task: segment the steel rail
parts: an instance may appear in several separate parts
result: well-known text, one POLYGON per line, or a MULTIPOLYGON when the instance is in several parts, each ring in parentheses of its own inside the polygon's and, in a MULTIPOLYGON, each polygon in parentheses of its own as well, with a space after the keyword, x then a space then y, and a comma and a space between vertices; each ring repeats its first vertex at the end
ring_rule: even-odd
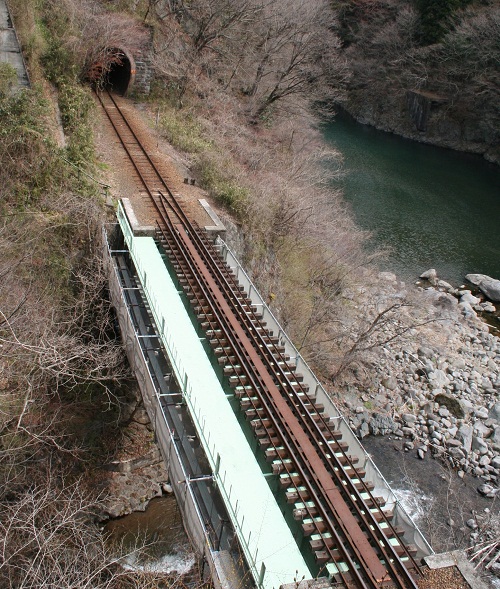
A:
MULTIPOLYGON (((345 528, 343 520, 337 515, 335 524, 331 525, 330 533, 335 537, 338 549, 342 552, 346 562, 349 566, 349 574, 356 578, 357 586, 361 589, 378 589, 379 585, 378 580, 372 577, 370 585, 366 585, 365 581, 361 576, 356 565, 357 564, 364 568, 365 562, 361 556, 357 546, 353 546, 349 539, 349 533, 345 528), (346 544, 356 553, 357 563, 353 561, 351 556, 346 550, 346 544), (341 528, 345 539, 340 538, 336 524, 341 528)), ((241 366, 251 365, 253 360, 248 353, 248 350, 242 349, 240 343, 245 337, 243 330, 235 330, 224 314, 224 309, 217 310, 213 308, 214 316, 216 316, 218 325, 224 333, 224 337, 233 349, 241 366)), ((288 454, 292 459, 303 453, 302 448, 288 435, 281 431, 286 422, 283 416, 279 419, 275 418, 279 410, 271 408, 266 400, 262 400, 265 409, 288 454)), ((206 285, 199 279, 199 275, 202 270, 197 262, 192 258, 186 262, 197 287, 203 295, 203 297, 212 307, 216 306, 215 300, 217 287, 214 283, 206 285)), ((264 381, 266 376, 257 372, 253 374, 247 374, 247 378, 253 388, 257 393, 270 385, 264 381)), ((326 521, 331 520, 317 492, 311 487, 309 491, 318 509, 326 521)), ((182 235, 182 228, 170 228, 169 234, 176 240, 176 250, 185 255, 184 243, 177 237, 182 235)), ((306 482, 315 478, 313 472, 307 473, 297 464, 298 469, 306 482)), ((371 578, 371 569, 366 566, 365 574, 371 578)), ((166 240, 168 239, 164 229, 159 228, 166 240)), ((307 465, 307 455, 304 461, 307 465)), ((320 490, 322 486, 317 482, 320 490)), ((343 579, 346 584, 349 580, 343 579)), ((333 510, 335 516, 337 511, 333 510)))
MULTIPOLYGON (((258 328, 265 329, 260 319, 256 317, 250 318, 237 297, 230 297, 228 293, 235 292, 235 285, 230 285, 227 276, 220 268, 221 261, 215 251, 211 252, 207 244, 187 217, 185 222, 190 224, 193 231, 197 235, 197 239, 205 253, 205 259, 212 264, 214 271, 218 274, 221 284, 227 286, 228 297, 235 305, 243 323, 253 332, 255 338, 259 343, 258 350, 266 360, 267 368, 276 375, 288 396, 295 398, 297 412, 303 411, 305 415, 299 414, 300 418, 309 420, 308 431, 317 439, 316 449, 321 453, 324 463, 330 465, 337 482, 341 482, 337 469, 344 472, 347 490, 340 486, 345 495, 351 494, 355 496, 354 502, 348 496, 348 502, 353 503, 353 507, 366 526, 374 542, 382 543, 381 549, 393 574, 401 573, 406 577, 406 582, 410 581, 412 587, 417 587, 409 575, 407 567, 402 563, 399 556, 380 527, 379 523, 370 509, 363 509, 363 500, 360 493, 350 477, 345 472, 344 466, 333 452, 328 454, 327 449, 330 445, 319 425, 311 416, 310 409, 299 394, 309 397, 298 380, 296 381, 301 391, 297 391, 288 374, 293 374, 294 370, 276 347, 274 354, 268 347, 264 345, 262 333, 258 328), (392 558, 397 566, 392 567, 392 558), (216 255, 218 261, 213 263, 216 255)), ((418 566, 404 543, 400 540, 396 530, 383 511, 379 509, 383 519, 390 529, 417 572, 419 572, 418 566)), ((340 444, 333 438, 334 442, 354 472, 358 471, 340 444)), ((374 499, 362 477, 358 477, 369 497, 374 499)), ((320 412, 316 412, 326 429, 330 431, 329 425, 325 421, 320 412)), ((314 402, 309 398, 309 402, 314 408, 314 402)))
MULTIPOLYGON (((220 264, 224 262, 217 256, 217 263, 212 252, 207 251, 209 261, 208 265, 201 257, 200 259, 206 267, 209 277, 205 276, 205 281, 209 283, 213 279, 212 274, 219 277, 222 282, 222 289, 219 285, 215 290, 212 284, 208 284, 208 292, 219 290, 219 298, 221 298, 227 303, 228 298, 233 308, 233 320, 226 324, 225 337, 228 341, 233 340, 233 344, 239 344, 240 352, 243 352, 245 356, 253 356, 256 348, 263 357, 258 356, 261 363, 267 364, 267 373, 274 387, 278 387, 273 383, 275 377, 278 380, 281 387, 285 389, 286 395, 286 406, 289 412, 287 416, 292 416, 296 419, 302 421, 306 418, 313 422, 314 427, 310 424, 306 425, 307 433, 305 430, 292 432, 292 438, 302 438, 311 444, 309 437, 315 440, 315 450, 319 450, 323 456, 322 460, 332 457, 325 450, 325 448, 330 448, 329 441, 325 437, 312 417, 309 413, 309 409, 301 398, 299 393, 292 385, 287 374, 285 374, 285 369, 293 375, 293 369, 287 364, 287 359, 283 357, 279 350, 276 346, 274 352, 269 348, 273 346, 271 337, 269 342, 265 341, 263 336, 258 332, 258 328, 263 328, 259 318, 255 317, 250 305, 246 305, 250 308, 250 313, 245 310, 236 293, 242 294, 239 288, 235 289, 229 282, 226 275, 220 268, 220 264), (241 342, 239 342, 237 337, 235 342, 233 322, 237 322, 243 333, 250 331, 246 336, 248 341, 252 347, 252 351, 241 347, 241 342), (211 270, 207 269, 211 265, 211 270), (320 440, 317 439, 318 433, 320 440), (292 396, 294 401, 290 400, 292 396), (304 414, 300 413, 302 410, 304 414)), ((201 236, 201 231, 191 223, 180 206, 176 201, 155 165, 144 148, 114 99, 110 95, 110 98, 117 112, 121 114, 121 119, 139 147, 149 164, 161 186, 168 194, 171 199, 169 203, 159 188, 151 188, 147 180, 137 164, 133 155, 122 137, 122 133, 118 128, 100 97, 98 97, 104 109, 136 171, 152 201, 164 225, 170 224, 171 228, 169 232, 175 238, 181 236, 180 241, 177 245, 182 251, 192 249, 191 255, 200 257, 199 249, 206 249, 206 238, 205 243, 201 236), (181 222, 176 228, 170 220, 172 213, 178 217, 181 222), (169 210, 165 210, 165 202, 168 203, 169 210), (183 228, 187 226, 188 232, 183 228), (191 238, 195 235, 195 239, 191 238)), ((272 441, 276 436, 277 432, 282 439, 283 445, 287 447, 287 451, 291 460, 295 451, 301 455, 301 460, 304 466, 309 467, 309 458, 302 448, 296 445, 297 439, 292 439, 295 449, 291 447, 287 437, 291 433, 282 431, 283 424, 276 420, 275 414, 286 413, 284 408, 280 409, 278 400, 271 395, 267 400, 260 399, 261 402, 267 404, 267 413, 273 424, 273 427, 264 427, 269 436, 270 444, 276 446, 272 441)), ((308 474, 315 485, 321 490, 321 485, 319 479, 312 472, 312 476, 303 469, 297 463, 298 470, 302 471, 301 475, 304 479, 304 483, 308 483, 308 474)), ((346 476, 345 480, 338 478, 337 482, 345 495, 344 484, 351 484, 357 495, 357 490, 349 476, 346 476)), ((226 314, 219 315, 217 321, 210 322, 210 326, 214 328, 214 334, 217 328, 226 322, 226 314)), ((281 462, 290 477, 291 484, 294 484, 292 476, 292 467, 283 459, 281 462)), ((255 379, 247 377, 252 383, 252 387, 258 395, 262 382, 259 378, 260 386, 255 379)), ((344 451, 342 447, 337 443, 338 448, 344 456, 344 458, 353 469, 355 473, 357 471, 350 461, 349 457, 344 451)), ((315 489, 311 488, 311 490, 316 499, 316 506, 318 510, 323 511, 324 509, 321 502, 316 495, 315 489)), ((363 484, 372 499, 372 505, 378 505, 372 496, 361 477, 358 478, 363 484)), ((369 508, 365 505, 365 511, 371 514, 374 520, 374 525, 377 530, 379 526, 369 508)), ((250 401, 253 405, 255 409, 260 411, 259 403, 249 397, 250 401)), ((335 465, 339 470, 334 472, 346 474, 341 463, 335 465)), ((338 537, 339 543, 338 549, 342 551, 343 545, 342 540, 338 537)), ((334 561, 339 560, 334 558, 332 552, 325 542, 325 546, 328 550, 334 561)), ((354 562, 351 560, 351 564, 354 568, 349 570, 350 573, 357 570, 354 562)), ((194 276, 197 276, 200 269, 193 268, 194 276)), ((238 377, 239 382, 244 382, 236 370, 235 373, 238 377)), ((299 383, 301 392, 307 396, 306 392, 299 383)), ((350 555, 346 553, 346 561, 350 561, 350 555)), ((384 510, 380 510, 383 518, 385 518, 384 510)), ((314 523, 314 517, 312 513, 308 511, 313 521, 314 523)), ((205 294, 208 294, 207 289, 207 285, 205 285, 205 294)), ((358 559, 359 557, 354 546, 354 551, 358 559)), ((282 392, 280 393, 281 403, 283 400, 282 392)), ((380 579, 376 579, 374 583, 380 583, 380 579)), ((221 301, 219 300, 217 304, 220 309, 221 301)), ((358 582, 364 583, 363 579, 358 579, 358 582)), ((343 528, 343 521, 338 522, 343 528)), ((373 587, 379 587, 379 584, 374 584, 373 587)), ((381 531, 385 542, 385 535, 381 531)), ((387 562, 390 562, 390 558, 386 558, 387 562)), ((396 573, 396 580, 400 582, 396 573)), ((210 298, 214 298, 212 292, 210 298)), ((363 583, 360 587, 366 587, 363 583)), ((230 306, 226 311, 231 310, 230 306)), ((326 521, 329 517, 323 518, 326 521)), ((318 533, 321 533, 317 526, 318 533)), ((222 339, 218 341, 224 341, 224 337, 222 339)), ((320 414, 320 419, 324 421, 320 414)), ((324 422, 326 427, 329 425, 324 422)), ((213 300, 213 304, 209 306, 216 304, 213 300)), ((263 424, 262 418, 260 423, 263 424)), ((399 559, 396 554, 397 561, 399 559)))
MULTIPOLYGON (((189 283, 189 287, 200 305, 208 305, 210 304, 205 295, 202 291, 203 287, 196 278, 196 273, 193 269, 191 262, 183 257, 181 261, 182 248, 178 247, 178 243, 171 244, 173 240, 175 243, 175 232, 170 235, 165 232, 164 229, 159 227, 162 236, 166 243, 171 249, 171 262, 173 257, 189 283), (196 288, 201 291, 196 294, 196 288), (187 272, 191 273, 189 279, 187 272)), ((227 333, 225 332, 220 336, 215 338, 217 342, 225 347, 230 347, 235 355, 239 367, 244 361, 238 354, 231 336, 231 330, 227 333)), ((270 444, 276 449, 282 446, 287 446, 288 454, 292 456, 293 449, 290 449, 286 438, 280 438, 276 444, 271 441, 280 435, 279 432, 271 436, 272 427, 263 426, 269 436, 270 444)), ((261 385, 254 379, 253 375, 245 376, 245 381, 242 380, 241 375, 237 374, 237 378, 242 386, 251 386, 256 395, 261 385)), ((208 321, 214 332, 221 330, 220 320, 218 318, 208 321)), ((288 474, 291 478, 294 473, 293 469, 297 468, 291 460, 289 467, 286 462, 283 463, 288 474)), ((354 570, 355 565, 347 551, 343 556, 346 563, 350 563, 354 570)), ((342 579, 346 587, 349 580, 343 572, 339 570, 338 574, 342 579)), ((327 546, 326 549, 333 563, 335 558, 334 550, 327 546)), ((338 538, 338 544, 341 552, 345 545, 334 529, 334 533, 338 538)), ((254 400, 250 398, 253 407, 257 411, 262 409, 254 400)), ((314 515, 306 504, 307 511, 314 522, 314 515)), ((270 412, 270 420, 274 420, 274 415, 270 412)), ((364 584, 360 585, 358 583, 358 587, 367 587, 364 584)), ((212 313, 214 310, 210 305, 212 313)), ((322 531, 317 529, 318 533, 322 531)))
MULTIPOLYGON (((380 526, 371 510, 366 508, 359 492, 352 479, 345 471, 344 467, 330 447, 329 440, 326 439, 317 422, 313 419, 309 408, 291 383, 290 378, 264 342, 262 334, 257 327, 263 328, 261 321, 257 319, 255 323, 250 320, 238 297, 232 296, 236 290, 228 283, 227 277, 220 267, 220 260, 217 256, 217 262, 204 241, 199 235, 198 230, 181 209, 175 212, 190 229, 190 236, 194 236, 200 247, 198 251, 219 279, 219 286, 225 287, 226 298, 233 304, 233 309, 239 316, 241 321, 252 334, 258 345, 256 346, 269 372, 274 373, 287 394, 286 401, 289 405, 291 396, 300 407, 294 406, 296 410, 295 414, 304 424, 325 464, 330 466, 330 473, 335 479, 337 484, 363 524, 364 528, 386 560, 386 565, 390 570, 393 576, 403 575, 405 583, 416 589, 416 585, 408 570, 380 526), (341 471, 346 476, 340 477, 341 471), (350 494, 355 496, 354 502, 350 494), (344 489, 344 483, 349 489, 344 489), (299 409, 305 413, 300 413, 299 409)), ((389 523, 389 527, 407 555, 411 556, 405 545, 400 539, 394 527, 389 523)), ((347 459, 347 455, 334 437, 333 440, 347 459)), ((363 484, 367 492, 372 496, 362 478, 357 477, 363 484)), ((279 354, 292 375, 293 371, 288 365, 285 359, 279 354)), ((323 420, 324 425, 329 429, 328 424, 323 420)), ((356 468, 351 464, 351 468, 356 472, 356 468)), ((411 562, 416 565, 412 557, 411 562)), ((307 393, 302 389, 303 394, 307 393)), ((314 403, 310 401, 314 408, 314 403)))

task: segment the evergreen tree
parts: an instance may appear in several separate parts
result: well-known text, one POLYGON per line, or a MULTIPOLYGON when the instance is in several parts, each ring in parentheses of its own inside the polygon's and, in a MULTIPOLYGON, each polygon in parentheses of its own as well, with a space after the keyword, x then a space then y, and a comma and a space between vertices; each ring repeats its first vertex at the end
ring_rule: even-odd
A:
POLYGON ((420 13, 419 33, 421 44, 426 45, 439 42, 447 31, 449 29, 451 17, 456 10, 469 4, 471 0, 417 0, 417 6, 420 13))

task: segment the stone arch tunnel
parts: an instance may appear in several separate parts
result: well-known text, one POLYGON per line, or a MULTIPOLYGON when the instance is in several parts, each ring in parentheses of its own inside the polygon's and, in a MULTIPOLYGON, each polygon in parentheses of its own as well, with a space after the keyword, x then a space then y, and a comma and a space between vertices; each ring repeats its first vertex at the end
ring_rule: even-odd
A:
POLYGON ((136 66, 134 58, 126 49, 120 48, 113 48, 108 52, 111 56, 110 62, 107 68, 107 72, 103 75, 103 82, 106 87, 115 91, 123 95, 127 93, 134 85, 136 73, 136 66))

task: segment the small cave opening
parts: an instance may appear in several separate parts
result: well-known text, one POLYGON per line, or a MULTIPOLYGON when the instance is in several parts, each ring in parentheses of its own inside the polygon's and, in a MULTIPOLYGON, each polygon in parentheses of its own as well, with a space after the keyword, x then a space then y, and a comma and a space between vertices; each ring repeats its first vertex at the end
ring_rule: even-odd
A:
POLYGON ((117 49, 113 50, 111 62, 108 70, 104 77, 104 85, 107 89, 112 90, 122 95, 126 93, 131 83, 132 73, 132 65, 130 60, 123 51, 117 49))

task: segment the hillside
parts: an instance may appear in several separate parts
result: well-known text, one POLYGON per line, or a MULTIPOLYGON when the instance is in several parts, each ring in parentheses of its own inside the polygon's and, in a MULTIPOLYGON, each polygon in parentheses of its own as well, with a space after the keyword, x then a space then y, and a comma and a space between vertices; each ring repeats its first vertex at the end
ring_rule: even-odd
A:
POLYGON ((349 79, 343 107, 361 122, 423 142, 483 154, 489 161, 500 162, 500 82, 498 65, 500 58, 500 6, 496 0, 431 2, 406 0, 349 0, 334 2, 342 45, 341 53, 348 65, 349 79))
MULTIPOLYGON (((105 202, 120 196, 118 172, 102 162, 94 144, 101 131, 89 83, 105 84, 120 46, 135 50, 150 42, 151 95, 135 90, 131 97, 160 150, 164 149, 202 187, 229 226, 229 240, 290 336, 347 413, 360 436, 387 415, 399 441, 403 444, 403 414, 421 415, 412 430, 425 448, 444 456, 447 435, 433 400, 432 374, 448 370, 443 386, 451 392, 453 371, 469 404, 482 409, 466 418, 481 424, 494 408, 494 387, 498 387, 498 343, 468 306, 466 318, 451 294, 434 291, 416 294, 391 275, 379 275, 370 262, 381 254, 364 249, 366 235, 357 228, 340 194, 331 189, 324 164, 327 159, 340 169, 342 157, 325 149, 318 127, 320 106, 341 102, 347 90, 346 108, 370 104, 368 95, 385 96, 385 79, 396 81, 406 66, 384 77, 377 56, 378 42, 389 56, 390 41, 361 41, 373 21, 388 25, 413 10, 399 12, 395 2, 351 2, 335 16, 326 0, 262 3, 251 0, 175 0, 10 0, 9 4, 26 57, 34 89, 12 95, 9 68, 1 70, 0 111, 1 248, 0 387, 1 433, 0 540, 4 548, 0 585, 15 587, 155 587, 159 581, 117 567, 117 555, 104 541, 96 522, 102 511, 102 496, 110 490, 102 466, 124 451, 124 423, 130 419, 130 376, 107 296, 101 249, 101 225, 114 216, 105 202), (441 444, 429 441, 428 413, 436 421, 441 444)), ((497 482, 498 446, 492 427, 485 454, 454 452, 465 477, 474 472, 497 482)), ((495 126, 491 83, 487 80, 484 101, 486 127, 495 126)), ((402 113, 407 83, 395 82, 394 101, 402 113)), ((445 92, 437 82, 421 92, 445 92)), ((424 53, 440 43, 415 49, 424 53)), ((453 546, 468 542, 461 536, 453 546)))

